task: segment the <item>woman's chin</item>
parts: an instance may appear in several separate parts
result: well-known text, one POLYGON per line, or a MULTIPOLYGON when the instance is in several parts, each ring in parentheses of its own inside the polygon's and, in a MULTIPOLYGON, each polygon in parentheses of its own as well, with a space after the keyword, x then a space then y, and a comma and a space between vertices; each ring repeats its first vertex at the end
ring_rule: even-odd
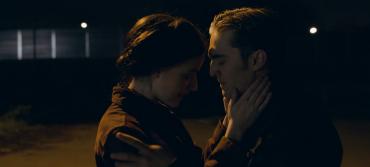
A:
POLYGON ((173 109, 178 108, 178 106, 180 105, 176 104, 170 103, 172 104, 168 104, 167 106, 173 109))
POLYGON ((181 101, 169 101, 164 103, 171 108, 178 108, 180 104, 181 101))

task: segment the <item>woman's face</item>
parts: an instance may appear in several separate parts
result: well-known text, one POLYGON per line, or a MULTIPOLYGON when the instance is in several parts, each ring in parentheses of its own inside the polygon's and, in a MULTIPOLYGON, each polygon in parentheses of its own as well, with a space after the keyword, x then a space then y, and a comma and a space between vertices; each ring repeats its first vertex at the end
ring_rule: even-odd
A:
POLYGON ((167 105, 173 108, 178 107, 183 97, 187 94, 192 91, 196 91, 198 87, 197 75, 204 61, 204 57, 203 56, 199 57, 193 58, 182 63, 161 71, 152 75, 152 91, 154 98, 156 98, 167 105))

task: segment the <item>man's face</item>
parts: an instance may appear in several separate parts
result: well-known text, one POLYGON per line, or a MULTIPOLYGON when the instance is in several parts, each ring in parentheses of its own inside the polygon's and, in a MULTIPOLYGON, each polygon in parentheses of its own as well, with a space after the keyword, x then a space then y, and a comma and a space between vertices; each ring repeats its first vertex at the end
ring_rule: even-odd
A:
POLYGON ((254 79, 255 77, 254 72, 248 68, 249 63, 242 59, 240 49, 232 46, 233 31, 227 30, 220 32, 214 29, 211 33, 209 49, 210 67, 210 75, 216 77, 221 86, 222 92, 225 97, 232 98, 235 92, 237 97, 246 90, 254 79))

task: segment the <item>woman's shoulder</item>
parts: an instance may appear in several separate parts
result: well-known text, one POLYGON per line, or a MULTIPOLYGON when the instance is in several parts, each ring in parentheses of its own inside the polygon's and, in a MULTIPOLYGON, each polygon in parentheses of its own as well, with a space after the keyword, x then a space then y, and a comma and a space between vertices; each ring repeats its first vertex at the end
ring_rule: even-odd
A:
POLYGON ((105 136, 109 135, 110 132, 111 134, 113 130, 118 129, 130 129, 138 131, 142 131, 142 129, 139 122, 135 117, 130 114, 126 112, 120 107, 116 105, 110 105, 102 117, 99 123, 98 130, 98 135, 105 136))
POLYGON ((102 117, 99 123, 98 130, 97 128, 97 133, 95 145, 96 152, 100 152, 103 151, 106 146, 111 145, 112 141, 116 141, 117 140, 113 140, 116 133, 121 132, 132 136, 141 139, 145 140, 146 136, 144 130, 139 122, 135 117, 126 112, 121 108, 116 106, 117 105, 111 105, 106 111, 102 117))

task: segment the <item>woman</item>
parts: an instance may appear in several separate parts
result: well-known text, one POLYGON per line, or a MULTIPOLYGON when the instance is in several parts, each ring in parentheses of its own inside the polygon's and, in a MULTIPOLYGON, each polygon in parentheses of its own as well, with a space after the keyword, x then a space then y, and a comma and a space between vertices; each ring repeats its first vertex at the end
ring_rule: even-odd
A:
POLYGON ((119 57, 117 61, 117 65, 122 73, 122 80, 118 85, 113 88, 112 103, 103 116, 100 122, 96 140, 96 160, 97 166, 113 166, 114 164, 109 155, 114 152, 125 150, 135 151, 133 148, 118 141, 115 137, 116 132, 121 132, 133 136, 142 141, 148 144, 159 144, 163 146, 177 157, 189 157, 191 161, 183 159, 181 163, 185 162, 196 167, 201 161, 201 151, 194 146, 190 136, 182 124, 172 112, 172 109, 178 107, 183 97, 190 92, 197 90, 197 73, 200 69, 204 61, 205 43, 201 34, 189 21, 163 14, 155 14, 140 18, 127 35, 127 46, 125 50, 119 57), (196 157, 199 161, 195 163, 190 155, 196 157))

